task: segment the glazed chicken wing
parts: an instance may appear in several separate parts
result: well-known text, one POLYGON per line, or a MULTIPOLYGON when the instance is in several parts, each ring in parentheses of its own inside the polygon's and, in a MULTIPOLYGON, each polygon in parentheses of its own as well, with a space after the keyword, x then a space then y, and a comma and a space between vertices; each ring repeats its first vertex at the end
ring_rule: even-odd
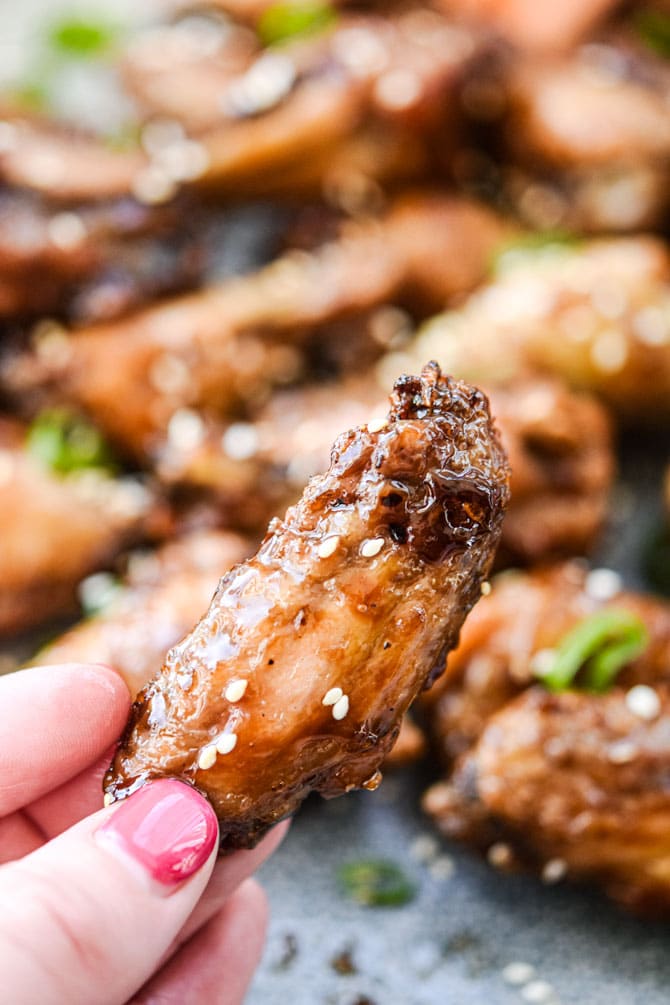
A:
POLYGON ((291 251, 258 272, 212 286, 194 294, 160 302, 121 321, 82 330, 67 340, 67 350, 57 356, 28 355, 6 361, 3 380, 19 393, 42 389, 48 400, 77 402, 124 452, 143 461, 160 451, 172 417, 183 408, 199 408, 224 417, 264 398, 272 387, 295 379, 306 364, 301 352, 327 323, 356 317, 396 296, 416 304, 433 305, 472 287, 485 272, 490 252, 506 230, 495 215, 477 204, 444 196, 427 194, 399 199, 382 218, 344 224, 337 237, 310 253, 291 251))
POLYGON ((403 376, 395 385, 390 413, 383 428, 358 427, 336 440, 328 473, 311 481, 301 501, 280 521, 273 522, 257 556, 224 576, 207 615, 187 638, 169 653, 162 671, 138 698, 120 749, 106 778, 107 801, 125 797, 150 778, 173 775, 197 786, 212 802, 221 821, 222 847, 252 846, 267 828, 294 810, 312 789, 331 797, 364 784, 373 789, 378 782, 377 769, 397 736, 402 716, 419 690, 443 667, 445 653, 455 644, 464 616, 476 601, 498 539, 507 496, 508 469, 482 393, 442 376, 436 364, 428 365, 420 378, 403 376))
POLYGON ((425 699, 440 754, 448 770, 446 779, 433 785, 424 796, 424 806, 442 832, 489 851, 490 860, 538 867, 547 881, 568 877, 597 881, 613 897, 640 910, 669 910, 667 825, 670 807, 664 780, 670 764, 667 742, 670 665, 670 604, 623 590, 611 570, 588 571, 579 563, 572 563, 532 574, 506 573, 495 579, 492 592, 473 613, 435 693, 425 699), (639 619, 648 636, 643 651, 627 660, 608 693, 569 691, 553 694, 536 684, 570 631, 607 613, 639 619))
POLYGON ((0 637, 15 634, 50 618, 77 609, 77 586, 84 577, 111 562, 122 548, 141 538, 146 530, 152 506, 150 494, 137 482, 116 480, 97 470, 81 471, 62 476, 55 473, 25 450, 25 429, 11 420, 0 419, 0 526, 2 530, 0 553, 0 637))
POLYGON ((550 245, 534 250, 513 247, 501 255, 494 280, 481 288, 458 310, 429 321, 407 353, 391 357, 388 365, 395 369, 411 367, 415 358, 436 357, 442 366, 465 379, 499 383, 533 369, 563 377, 570 385, 591 391, 602 397, 624 420, 650 424, 665 423, 670 415, 670 264, 664 243, 647 236, 550 245))

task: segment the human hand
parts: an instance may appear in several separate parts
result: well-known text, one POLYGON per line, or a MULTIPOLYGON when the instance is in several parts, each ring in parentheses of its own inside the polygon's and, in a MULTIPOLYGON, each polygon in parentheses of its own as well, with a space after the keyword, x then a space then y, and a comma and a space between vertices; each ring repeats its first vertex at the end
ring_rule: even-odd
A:
POLYGON ((241 1002, 260 955, 265 933, 267 911, 263 891, 249 876, 278 844, 287 827, 279 826, 253 851, 236 853, 217 862, 218 828, 212 808, 194 789, 172 779, 151 783, 119 805, 102 810, 101 779, 127 717, 130 699, 123 681, 108 667, 69 665, 30 669, 0 679, 0 911, 0 952, 3 1000, 16 1005, 120 1005, 125 1002, 167 1005, 236 1005, 241 1002))

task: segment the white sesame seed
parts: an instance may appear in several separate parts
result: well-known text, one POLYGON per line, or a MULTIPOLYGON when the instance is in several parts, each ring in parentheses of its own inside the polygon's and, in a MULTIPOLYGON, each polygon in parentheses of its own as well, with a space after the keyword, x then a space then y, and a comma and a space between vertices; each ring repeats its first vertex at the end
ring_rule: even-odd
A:
POLYGON ((488 581, 483 581, 480 588, 481 595, 485 597, 490 595, 492 591, 492 584, 488 581))
POLYGON ((215 764, 217 757, 217 748, 213 743, 203 748, 199 754, 198 763, 198 768, 201 770, 208 770, 215 764))
POLYGON ((449 856, 444 854, 439 856, 429 865, 429 872, 432 878, 439 880, 445 880, 451 878, 455 871, 455 867, 453 859, 449 856))
POLYGON ((645 720, 653 720, 658 716, 661 710, 661 703, 657 693, 650 687, 646 685, 636 685, 627 692, 625 700, 629 711, 638 717, 645 720))
POLYGON ((47 226, 48 237, 51 243, 62 250, 72 250, 82 243, 86 236, 86 227, 80 216, 73 212, 61 212, 51 218, 47 226))
POLYGON ((545 676, 551 672, 555 664, 556 656, 556 650, 549 648, 544 648, 534 653, 529 662, 529 668, 533 676, 541 678, 545 676))
POLYGON ((161 150, 156 156, 157 161, 170 178, 177 182, 194 180, 202 176, 209 166, 209 154, 203 145, 193 140, 182 140, 161 150))
POLYGON ((230 732, 225 732, 221 734, 216 743, 215 749, 220 755, 225 755, 231 752, 235 747, 238 739, 237 734, 230 732))
POLYGON ((620 575, 613 570, 605 568, 600 568, 590 571, 585 579, 584 588, 587 595, 593 599, 605 601, 609 600, 621 591, 622 587, 622 580, 620 575))
POLYGON ((248 685, 248 679, 239 679, 231 682, 225 689, 224 696, 227 701, 231 703, 235 703, 241 700, 245 693, 248 685))
POLYGON ((428 863, 435 859, 438 856, 440 845, 437 839, 431 835, 427 834, 420 835, 411 843, 409 851, 410 857, 419 862, 428 863))
POLYGON ((632 743, 625 740, 621 740, 610 745, 607 752, 607 755, 610 762, 616 764, 623 764, 628 763, 635 759, 638 753, 638 748, 632 743))
POLYGON ((360 554, 366 558, 372 558, 379 554, 384 545, 384 539, 382 538, 367 539, 362 545, 360 549, 360 554))
POLYGON ((190 451, 200 446, 204 438, 205 432, 204 424, 198 413, 190 409, 183 408, 176 411, 169 420, 167 430, 167 435, 170 446, 181 451, 190 451))
POLYGON ((590 353, 593 364, 603 373, 610 374, 619 372, 624 366, 628 357, 628 347, 624 335, 616 329, 606 331, 599 335, 592 345, 590 353))
POLYGON ((644 344, 651 346, 661 346, 667 344, 670 340, 670 316, 658 307, 650 306, 639 311, 632 319, 632 328, 637 339, 644 344))
POLYGON ((338 687, 333 687, 327 691, 322 700, 322 704, 325 706, 335 705, 343 696, 343 690, 338 687))
POLYGON ((273 108, 289 94, 295 84, 297 73, 296 67, 292 60, 285 54, 268 51, 259 57, 243 75, 230 82, 222 103, 224 111, 233 116, 246 116, 255 115, 273 108))
POLYGON ((103 803, 105 808, 110 806, 114 801, 113 797, 111 793, 108 792, 104 794, 103 803))
POLYGON ((332 707, 332 714, 334 719, 339 721, 345 718, 349 710, 349 700, 348 695, 344 694, 332 707))
POLYGON ((162 168, 156 164, 152 164, 138 172, 132 182, 132 193, 138 202, 149 205, 161 204, 168 201, 174 197, 177 191, 177 186, 173 178, 162 168))
POLYGON ((532 980, 536 972, 534 967, 527 963, 519 961, 515 961, 504 967, 502 971, 502 976, 505 983, 516 986, 526 984, 532 980))
POLYGON ((223 435, 221 442, 223 450, 231 459, 241 461, 252 458, 257 452, 259 447, 259 439, 257 429, 250 423, 239 422, 231 424, 223 435))
POLYGON ((319 545, 317 549, 317 553, 320 558, 325 559, 332 556, 339 546, 340 538, 337 534, 323 540, 319 545))
POLYGON ((179 393, 187 389, 191 379, 188 365, 181 359, 168 353, 158 356, 152 363, 149 372, 149 380, 155 390, 167 395, 179 393))
POLYGON ((547 861, 542 869, 541 878, 544 883, 549 885, 557 883, 564 879, 567 873, 568 869, 567 863, 563 859, 555 858, 547 861))
POLYGON ((387 424, 387 420, 385 416, 377 416, 370 419, 368 423, 368 431, 373 433, 378 432, 385 428, 387 424))
POLYGON ((496 868, 503 868, 509 865, 512 860, 512 849, 508 844, 501 842, 496 842, 488 848, 487 859, 490 864, 496 868))
POLYGON ((549 1001, 554 995, 553 987, 548 982, 541 980, 536 980, 529 983, 520 991, 520 995, 524 1001, 538 1005, 549 1001))

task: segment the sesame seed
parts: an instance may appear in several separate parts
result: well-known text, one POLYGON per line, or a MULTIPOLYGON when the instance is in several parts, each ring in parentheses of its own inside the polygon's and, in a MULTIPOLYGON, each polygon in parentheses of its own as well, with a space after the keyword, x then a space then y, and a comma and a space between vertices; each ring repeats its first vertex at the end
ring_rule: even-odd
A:
POLYGON ((162 168, 173 181, 178 182, 195 180, 203 175, 209 166, 209 156, 202 144, 192 140, 183 140, 166 147, 157 154, 156 158, 162 168))
POLYGON ((224 696, 227 701, 233 703, 238 702, 245 694, 248 684, 248 679, 239 679, 231 682, 225 689, 224 696))
POLYGON ((215 749, 220 755, 225 755, 231 752, 235 747, 238 739, 237 734, 230 732, 223 732, 216 742, 215 749))
POLYGON ((554 666, 556 657, 556 650, 549 648, 544 648, 534 653, 529 662, 529 668, 533 676, 541 678, 545 676, 551 672, 554 666))
POLYGON ((492 586, 489 581, 485 581, 481 583, 480 591, 482 596, 489 596, 492 591, 492 586))
POLYGON ((254 426, 249 423, 239 422, 231 424, 223 435, 221 442, 223 450, 231 459, 241 461, 252 458, 257 453, 259 446, 259 440, 258 433, 254 426))
POLYGON ((339 721, 345 718, 349 710, 349 700, 348 695, 344 694, 332 707, 332 714, 334 719, 339 721))
POLYGON ((138 202, 149 205, 157 205, 168 201, 174 197, 177 191, 177 186, 174 180, 164 169, 157 165, 151 165, 139 171, 132 182, 132 193, 138 202))
POLYGON ((591 346, 591 359, 596 368, 607 374, 618 373, 624 366, 628 357, 628 349, 625 338, 620 331, 615 329, 602 332, 591 346))
POLYGON ((62 250, 72 250, 82 243, 86 236, 86 228, 80 216, 73 212, 61 212, 51 218, 47 226, 48 237, 51 243, 62 250))
POLYGON ((203 748, 200 753, 198 759, 198 768, 201 770, 208 770, 215 764, 217 757, 217 748, 213 743, 203 748))
POLYGON ((245 73, 231 82, 223 99, 223 111, 235 117, 252 116, 271 109, 282 101, 291 91, 295 83, 297 75, 296 66, 290 58, 283 54, 268 51, 259 57, 245 73))
POLYGON ((431 835, 427 834, 420 835, 411 843, 409 851, 410 857, 417 861, 424 863, 428 863, 436 859, 439 853, 440 846, 438 840, 431 835))
POLYGON ((532 980, 536 972, 534 967, 526 962, 516 961, 506 965, 502 971, 502 976, 505 983, 516 986, 526 984, 532 980))
POLYGON ((568 870, 567 864, 564 859, 555 858, 547 861, 542 869, 541 878, 544 883, 549 885, 557 883, 564 879, 568 870))
POLYGON ((190 409, 183 408, 176 411, 169 420, 167 428, 167 436, 170 446, 179 451, 190 451, 200 446, 204 438, 205 432, 204 423, 198 413, 190 409))
POLYGON ((587 595, 593 599, 605 601, 609 600, 622 590, 622 580, 620 575, 613 570, 605 568, 600 568, 590 571, 585 579, 584 588, 587 595))
POLYGON ((325 539, 320 543, 317 549, 317 553, 320 558, 325 559, 333 555, 339 546, 340 538, 338 534, 325 539))
POLYGON ((104 794, 103 803, 105 808, 109 807, 113 803, 114 799, 111 793, 108 792, 104 794))
POLYGON ((628 763, 635 759, 638 753, 637 747, 633 743, 623 740, 610 745, 607 752, 607 755, 610 762, 616 764, 623 764, 628 763))
POLYGON ((429 872, 432 878, 439 880, 445 880, 451 878, 455 871, 455 867, 453 859, 449 856, 444 854, 439 856, 429 865, 429 872))
POLYGON ((325 706, 335 705, 343 696, 343 690, 338 687, 333 687, 327 691, 322 700, 322 704, 325 706))
POLYGON ((384 539, 382 538, 367 539, 361 546, 360 553, 364 558, 372 558, 379 554, 384 545, 384 539))
POLYGON ((387 421, 385 416, 377 416, 370 419, 368 423, 368 431, 372 433, 380 431, 386 427, 387 421))
POLYGON ((538 1005, 547 1002, 553 997, 554 993, 552 986, 548 982, 541 980, 536 980, 529 983, 520 991, 520 995, 524 1001, 538 1005))
POLYGON ((487 859, 490 864, 496 868, 503 868, 509 865, 512 860, 512 849, 508 844, 501 842, 496 842, 488 848, 487 859))
POLYGON ((658 716, 661 710, 661 703, 657 693, 650 687, 646 685, 636 685, 627 692, 625 700, 629 711, 638 717, 645 720, 653 720, 658 716))
POLYGON ((670 342, 670 319, 666 313, 658 307, 651 306, 642 309, 632 318, 632 327, 636 338, 641 342, 649 346, 662 346, 670 342))

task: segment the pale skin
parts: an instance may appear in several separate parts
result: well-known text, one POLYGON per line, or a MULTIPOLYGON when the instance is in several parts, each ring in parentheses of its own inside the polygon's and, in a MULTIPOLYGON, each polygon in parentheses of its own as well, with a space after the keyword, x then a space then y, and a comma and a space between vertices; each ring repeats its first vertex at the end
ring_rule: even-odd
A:
POLYGON ((115 671, 100 665, 71 664, 26 670, 0 679, 0 707, 13 710, 0 719, 0 965, 4 1000, 17 1005, 83 1005, 94 1001, 99 1005, 192 1003, 198 1005, 237 1005, 241 1003, 262 951, 268 909, 262 889, 249 876, 280 842, 286 827, 279 826, 255 849, 217 859, 216 841, 200 869, 183 881, 168 888, 161 885, 134 860, 100 839, 100 828, 119 808, 102 809, 101 779, 128 715, 131 696, 115 671))

